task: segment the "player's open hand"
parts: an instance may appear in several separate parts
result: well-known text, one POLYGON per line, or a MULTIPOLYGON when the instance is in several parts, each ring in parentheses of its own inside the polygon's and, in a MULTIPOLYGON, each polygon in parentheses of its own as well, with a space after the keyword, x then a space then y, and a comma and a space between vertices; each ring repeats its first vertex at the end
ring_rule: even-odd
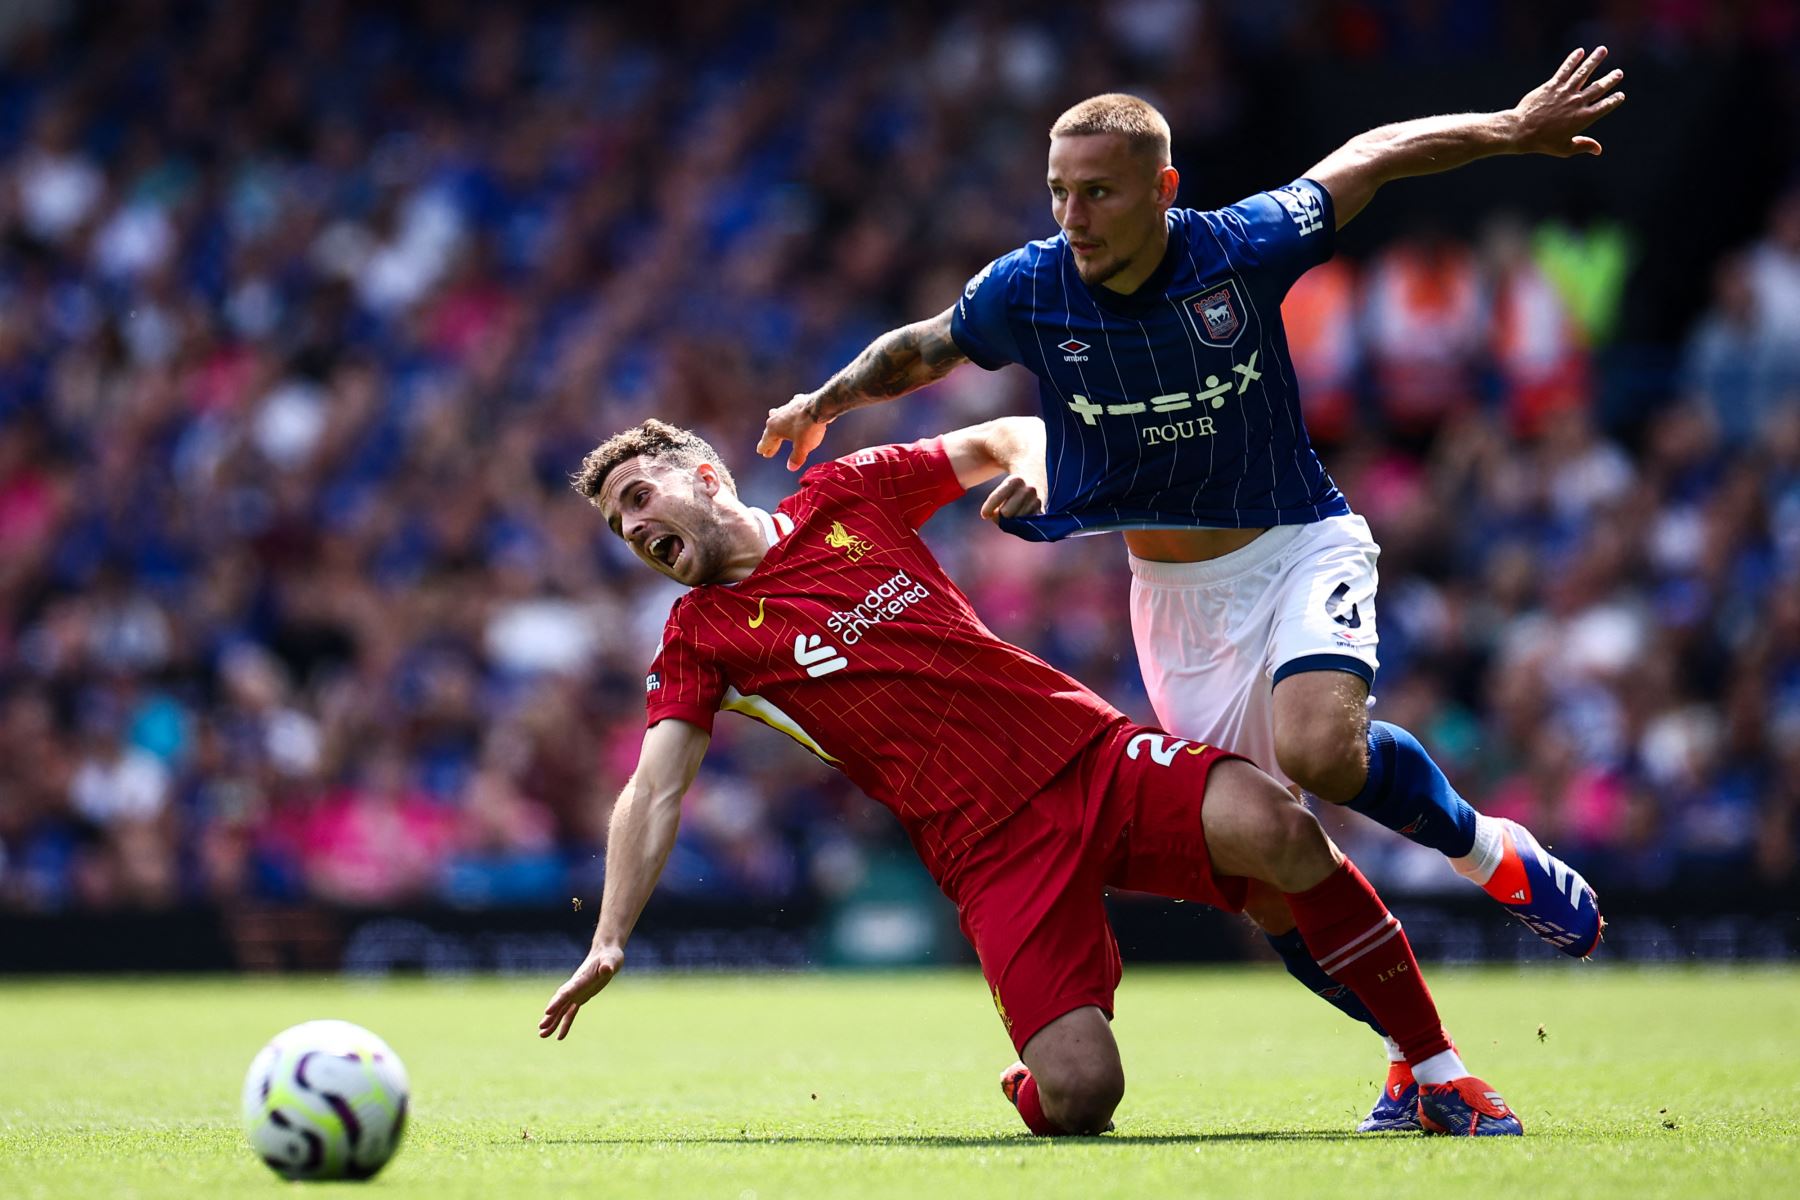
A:
POLYGON ((582 1005, 595 996, 606 986, 622 966, 624 958, 622 948, 607 947, 590 953, 581 965, 556 992, 547 1006, 539 1025, 539 1036, 546 1039, 554 1033, 558 1041, 566 1037, 582 1005))
POLYGON ((1003 518, 1037 515, 1043 511, 1042 497, 1036 487, 1027 479, 1018 475, 1008 475, 992 490, 982 504, 980 514, 983 519, 994 521, 1003 518))
POLYGON ((774 456, 785 442, 791 442, 793 447, 787 462, 789 470, 798 470, 812 451, 817 448, 824 438, 826 424, 813 418, 811 405, 813 393, 797 394, 787 403, 770 410, 762 437, 757 446, 757 452, 765 458, 774 456))
POLYGON ((1596 139, 1583 135, 1584 130, 1625 102, 1625 92, 1612 90, 1623 80, 1623 70, 1615 69, 1601 76, 1597 73, 1609 54, 1604 45, 1589 52, 1578 48, 1567 57, 1552 78, 1524 96, 1512 111, 1518 123, 1513 147, 1517 152, 1566 157, 1582 154, 1600 155, 1602 147, 1596 139))

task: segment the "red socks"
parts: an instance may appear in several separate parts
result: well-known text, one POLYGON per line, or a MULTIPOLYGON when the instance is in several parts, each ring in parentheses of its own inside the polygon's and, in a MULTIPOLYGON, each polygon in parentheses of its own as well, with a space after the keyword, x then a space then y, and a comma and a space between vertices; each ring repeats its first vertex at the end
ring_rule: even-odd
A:
POLYGON ((1067 1131, 1049 1121, 1043 1112, 1035 1079, 1028 1074, 1016 1092, 1015 1100, 1016 1108, 1030 1131, 1038 1136, 1051 1136, 1066 1135, 1067 1131))
POLYGON ((1452 1048, 1403 929, 1352 862, 1345 860, 1331 875, 1308 891, 1286 894, 1305 945, 1325 973, 1350 988, 1400 1046, 1410 1064, 1452 1048))

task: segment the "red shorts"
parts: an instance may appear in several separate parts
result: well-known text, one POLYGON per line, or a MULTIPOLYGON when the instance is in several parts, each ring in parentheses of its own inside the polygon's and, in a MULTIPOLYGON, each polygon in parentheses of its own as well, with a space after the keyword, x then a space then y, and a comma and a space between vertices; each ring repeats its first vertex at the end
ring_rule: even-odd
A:
POLYGON ((1237 877, 1215 878, 1201 825, 1201 808, 1209 771, 1214 762, 1238 756, 1123 721, 1097 739, 1014 815, 978 841, 945 881, 945 891, 957 905, 964 934, 974 946, 1001 1018, 1018 1050, 1055 1018, 1086 1005, 1098 1006, 1110 1016, 1122 964, 1103 904, 1104 888, 1134 890, 1241 911, 1248 881, 1237 877))

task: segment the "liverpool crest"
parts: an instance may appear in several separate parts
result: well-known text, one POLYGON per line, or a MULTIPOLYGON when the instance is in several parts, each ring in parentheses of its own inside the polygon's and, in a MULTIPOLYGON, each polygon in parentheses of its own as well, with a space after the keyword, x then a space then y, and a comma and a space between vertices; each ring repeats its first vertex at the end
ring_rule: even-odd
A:
POLYGON ((826 544, 832 548, 844 551, 850 562, 857 562, 873 547, 864 539, 846 530, 842 523, 834 521, 826 537, 826 544))

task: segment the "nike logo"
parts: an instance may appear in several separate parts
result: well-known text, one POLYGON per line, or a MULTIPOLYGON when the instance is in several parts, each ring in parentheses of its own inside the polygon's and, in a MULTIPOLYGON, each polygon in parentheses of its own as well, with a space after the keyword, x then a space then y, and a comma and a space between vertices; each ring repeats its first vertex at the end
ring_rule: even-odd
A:
POLYGON ((767 598, 759 597, 758 604, 758 608, 756 616, 747 622, 748 628, 753 630, 760 628, 764 622, 765 617, 764 610, 764 605, 767 598))

